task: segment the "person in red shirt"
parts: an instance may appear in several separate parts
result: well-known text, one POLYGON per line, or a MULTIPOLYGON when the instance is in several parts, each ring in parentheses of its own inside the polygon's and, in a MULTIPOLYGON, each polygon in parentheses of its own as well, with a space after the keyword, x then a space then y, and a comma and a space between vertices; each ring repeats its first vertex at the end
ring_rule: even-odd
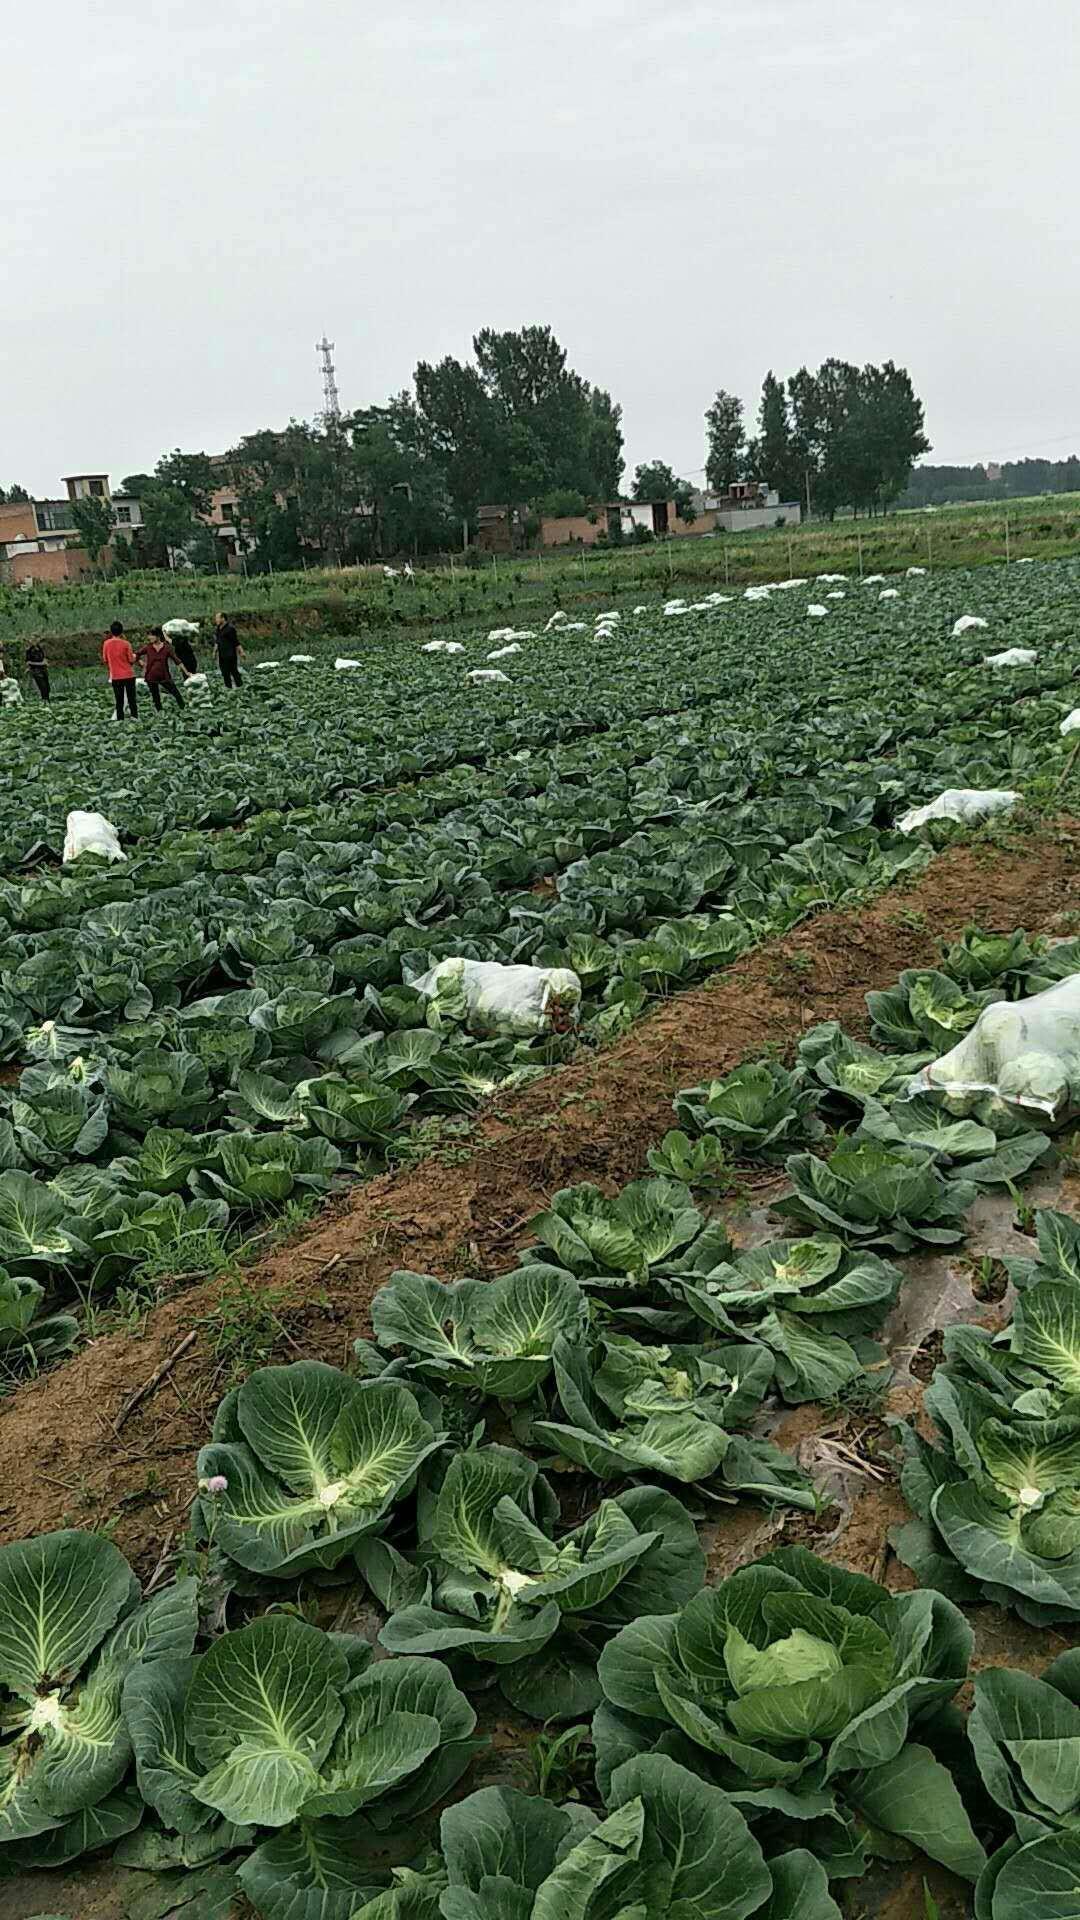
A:
POLYGON ((170 675, 170 664, 176 661, 187 678, 187 672, 161 628, 155 628, 146 644, 136 651, 135 660, 142 664, 146 685, 156 711, 161 711, 161 693, 166 693, 182 708, 184 704, 182 694, 170 675))
POLYGON ((115 703, 115 719, 124 719, 125 705, 132 718, 137 716, 135 685, 135 656, 120 621, 113 621, 102 648, 102 658, 107 668, 115 703))

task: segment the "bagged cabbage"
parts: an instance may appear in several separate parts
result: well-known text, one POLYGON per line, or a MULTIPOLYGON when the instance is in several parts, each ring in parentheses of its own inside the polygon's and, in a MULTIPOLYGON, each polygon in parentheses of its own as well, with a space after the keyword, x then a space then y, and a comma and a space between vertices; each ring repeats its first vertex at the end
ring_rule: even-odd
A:
POLYGON ((463 643, 439 639, 435 639, 423 645, 421 650, 428 653, 444 652, 450 654, 456 654, 464 651, 463 643))
POLYGON ((85 853, 90 852, 113 861, 126 859, 120 845, 117 830, 101 813, 73 810, 67 816, 63 856, 64 863, 75 860, 85 853))
POLYGON ((165 636, 171 640, 176 638, 195 639, 200 635, 200 623, 181 618, 174 618, 164 623, 162 629, 165 636))
POLYGON ((952 637, 959 637, 969 630, 988 628, 989 623, 986 619, 976 616, 965 614, 957 619, 952 630, 952 637))
POLYGON ((509 683, 509 676, 498 669, 472 669, 468 675, 469 681, 476 684, 485 683, 509 683))
POLYGON ((0 705, 12 707, 23 704, 22 694, 17 682, 13 678, 0 674, 0 705))
POLYGON ((1017 1109, 1034 1122, 1056 1126, 1080 1109, 1080 977, 1077 973, 1026 999, 986 1006, 973 1027, 952 1050, 927 1066, 910 1084, 906 1094, 932 1093, 944 1096, 950 1111, 960 1114, 976 1113, 993 1123, 993 1113, 1017 1109))
POLYGON ((939 820, 963 822, 972 821, 1008 810, 1021 798, 1019 792, 1011 790, 946 789, 932 802, 921 808, 912 809, 897 822, 898 830, 905 834, 913 832, 932 821, 939 820))
POLYGON ((335 669, 339 671, 357 669, 362 667, 363 663, 359 660, 347 657, 338 657, 335 661, 335 669))
POLYGON ((468 1030, 478 1034, 500 1034, 526 1037, 567 1030, 578 1018, 582 982, 573 970, 557 968, 544 969, 521 964, 510 965, 453 957, 444 959, 410 984, 433 1002, 431 1013, 437 1016, 440 1003, 453 1018, 462 1018, 468 1030))
POLYGON ((1037 651, 1033 649, 1014 648, 984 657, 983 664, 994 667, 1032 666, 1037 658, 1037 651))
POLYGON ((1059 733, 1064 736, 1074 731, 1080 730, 1080 707, 1071 711, 1061 723, 1059 729, 1059 733))

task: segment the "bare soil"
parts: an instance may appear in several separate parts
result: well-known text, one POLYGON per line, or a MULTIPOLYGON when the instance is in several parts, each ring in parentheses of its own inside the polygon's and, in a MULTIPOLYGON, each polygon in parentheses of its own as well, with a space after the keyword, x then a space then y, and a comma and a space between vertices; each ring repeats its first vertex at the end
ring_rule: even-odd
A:
MULTIPOLYGON (((1080 906, 1080 823, 1065 822, 1006 853, 981 846, 945 852, 915 886, 893 890, 869 907, 822 915, 758 949, 706 985, 664 1002, 617 1042, 491 1104, 473 1128, 466 1157, 451 1165, 434 1158, 371 1181, 325 1209, 311 1228, 246 1271, 244 1303, 228 1305, 228 1282, 212 1281, 177 1291, 151 1311, 138 1331, 100 1337, 66 1363, 15 1390, 0 1406, 0 1541, 63 1525, 108 1527, 144 1577, 151 1574, 180 1537, 193 1487, 193 1460, 227 1380, 220 1347, 223 1322, 273 1304, 266 1351, 344 1362, 356 1336, 370 1333, 369 1301, 395 1267, 490 1277, 512 1265, 535 1213, 563 1186, 590 1179, 610 1190, 643 1173, 647 1149, 671 1122, 671 1095, 771 1046, 789 1053, 802 1028, 835 1017, 856 1035, 867 1032, 864 992, 890 983, 904 967, 933 964, 942 939, 953 939, 971 920, 993 929, 1061 929, 1080 906), (163 1366, 192 1329, 197 1338, 117 1432, 115 1421, 133 1393, 163 1366)), ((865 1529, 880 1542, 900 1496, 868 1478, 865 1529)), ((821 1426, 820 1410, 800 1409, 780 1423, 798 1440, 821 1426)), ((735 1511, 723 1521, 727 1564, 743 1523, 735 1511)), ((855 1551, 852 1514, 840 1558, 855 1551)))

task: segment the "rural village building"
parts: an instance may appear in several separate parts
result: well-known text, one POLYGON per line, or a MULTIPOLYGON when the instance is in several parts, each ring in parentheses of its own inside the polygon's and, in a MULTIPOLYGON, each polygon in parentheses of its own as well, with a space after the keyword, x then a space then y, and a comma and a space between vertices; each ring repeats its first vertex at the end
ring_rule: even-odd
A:
POLYGON ((131 496, 112 493, 107 474, 84 474, 65 477, 66 497, 0 504, 0 577, 6 584, 19 585, 36 581, 57 584, 81 580, 91 572, 88 556, 79 544, 79 536, 71 515, 75 501, 85 498, 102 498, 112 504, 118 533, 127 535, 142 524, 141 502, 131 496))

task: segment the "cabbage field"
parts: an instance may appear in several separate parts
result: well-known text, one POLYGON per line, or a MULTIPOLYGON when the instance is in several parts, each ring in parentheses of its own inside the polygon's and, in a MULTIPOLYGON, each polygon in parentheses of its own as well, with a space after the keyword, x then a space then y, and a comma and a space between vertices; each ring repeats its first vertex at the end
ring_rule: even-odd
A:
MULTIPOLYGON (((250 1910, 268 1920, 827 1920, 868 1910, 865 1876, 907 1858, 947 1869, 980 1920, 1080 1914, 1080 1647, 1080 1226, 1054 1205, 1034 1210, 1028 1257, 1007 1262, 1004 1336, 979 1321, 951 1326, 923 1407, 893 1435, 906 1516, 891 1545, 918 1585, 857 1573, 807 1547, 830 1495, 783 1440, 792 1411, 846 1405, 896 1357, 895 1322, 922 1266, 968 1245, 973 1207, 1053 1172, 1054 1140, 1013 1112, 899 1097, 998 1001, 1016 1002, 1080 974, 1080 941, 970 928, 938 961, 867 994, 868 1041, 826 1018, 791 1033, 788 1048, 680 1090, 636 1180, 560 1187, 495 1279, 395 1271, 341 1367, 296 1354, 230 1385, 192 1471, 183 1545, 144 1586, 111 1538, 70 1526, 0 1546, 0 1878, 111 1854, 128 1879, 132 1920, 220 1920, 250 1910), (976 1662, 971 1613, 991 1603, 1048 1635, 1042 1676, 976 1662), (716 1542, 753 1512, 794 1523, 785 1540, 717 1577, 716 1542), (768 1229, 747 1236, 725 1204, 735 1167, 773 1178, 768 1229), (532 1742, 535 1779, 498 1770, 506 1726, 532 1742)), ((654 1006, 827 907, 861 909, 878 891, 915 882, 956 827, 898 825, 947 789, 1008 790, 1044 807, 1066 769, 1079 562, 1041 563, 968 575, 798 582, 530 629, 461 632, 450 650, 398 639, 348 643, 357 665, 249 661, 243 690, 116 725, 96 679, 68 681, 54 705, 0 708, 0 1360, 10 1394, 81 1347, 108 1302, 185 1273, 413 1156, 424 1126, 468 1121, 493 1096, 549 1074, 555 1112, 560 1063, 618 1043, 654 1006), (448 957, 570 970, 581 984, 579 1015, 541 1031, 481 1031, 455 979, 434 994, 415 984, 448 957), (70 810, 100 810, 120 833, 124 859, 60 861, 70 810), (1035 660, 995 670, 984 657, 1015 647, 1035 660)))

